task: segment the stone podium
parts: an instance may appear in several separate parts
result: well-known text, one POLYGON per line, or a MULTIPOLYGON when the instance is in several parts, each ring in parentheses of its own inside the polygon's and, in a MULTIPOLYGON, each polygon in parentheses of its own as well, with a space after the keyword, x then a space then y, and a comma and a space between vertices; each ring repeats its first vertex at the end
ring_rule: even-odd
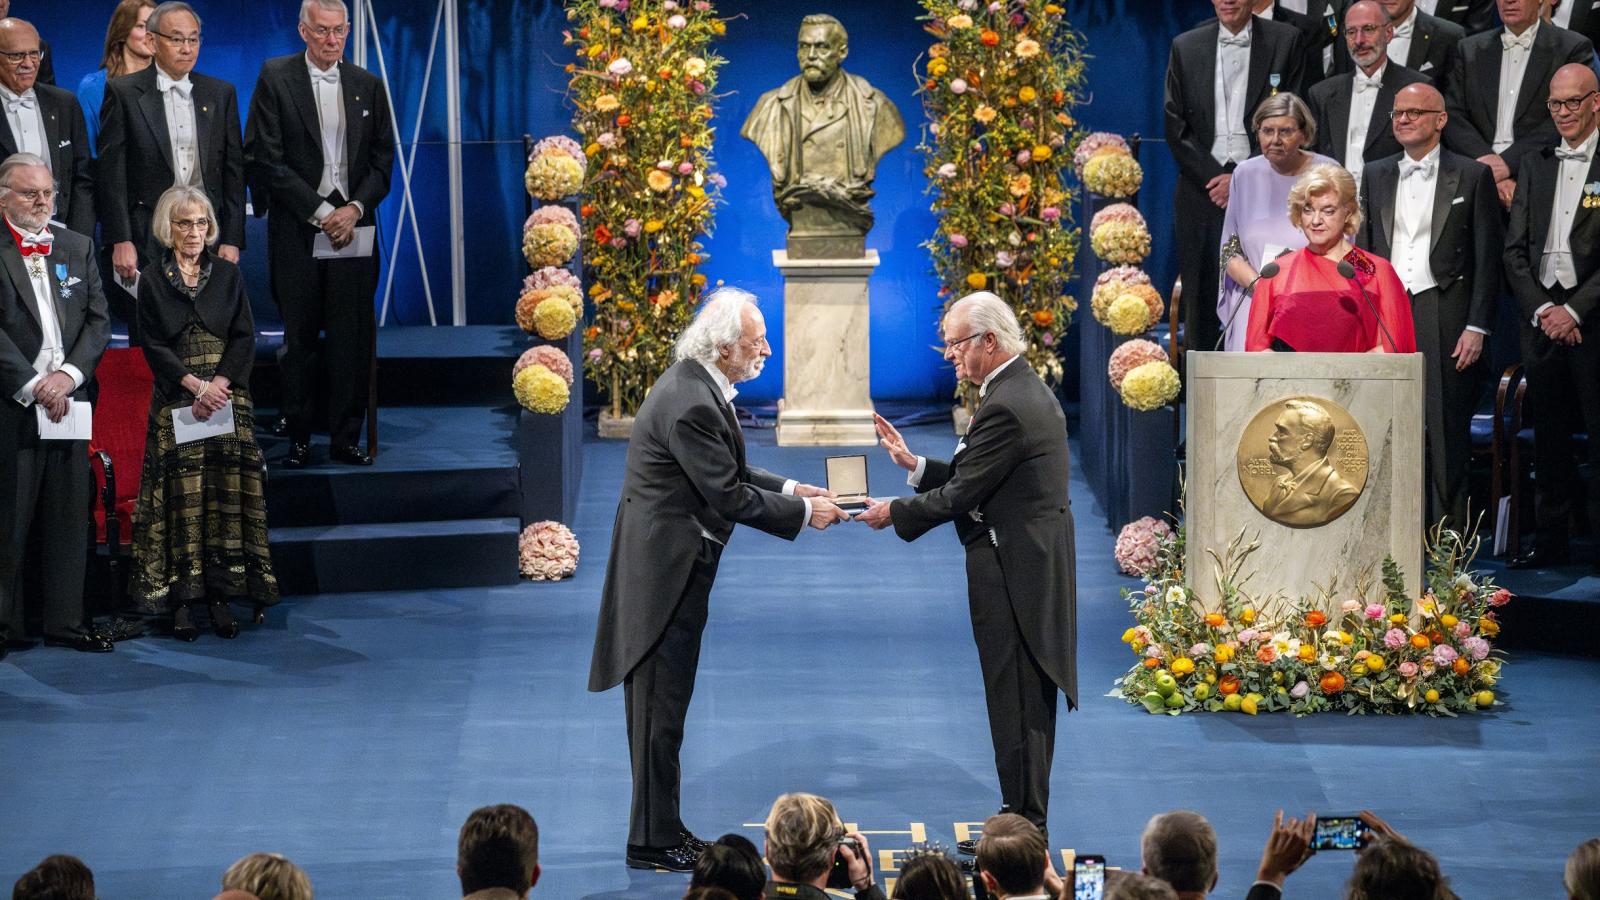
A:
POLYGON ((780 403, 775 437, 779 446, 868 446, 877 444, 870 389, 868 278, 879 263, 877 251, 868 249, 864 257, 852 259, 791 259, 786 250, 773 250, 773 261, 784 277, 784 395, 780 403))
POLYGON ((1364 568, 1377 580, 1384 556, 1392 556, 1403 570, 1408 590, 1416 597, 1423 574, 1424 526, 1423 465, 1424 365, 1420 354, 1372 354, 1188 352, 1187 356, 1186 580, 1202 605, 1214 607, 1218 599, 1214 561, 1208 551, 1221 555, 1240 532, 1262 545, 1244 564, 1245 592, 1263 604, 1275 596, 1290 603, 1317 595, 1337 574, 1340 591, 1347 590, 1364 568))

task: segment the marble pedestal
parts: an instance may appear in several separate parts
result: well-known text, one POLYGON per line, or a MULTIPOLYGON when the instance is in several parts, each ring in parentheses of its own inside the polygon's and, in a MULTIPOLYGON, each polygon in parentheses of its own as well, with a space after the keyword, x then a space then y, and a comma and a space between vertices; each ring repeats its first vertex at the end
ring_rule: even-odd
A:
POLYGON ((854 259, 791 259, 785 250, 773 250, 773 260, 785 281, 784 340, 784 398, 780 401, 776 437, 779 446, 867 446, 876 444, 870 386, 868 279, 879 263, 877 250, 867 250, 865 257, 854 259))
MULTIPOLYGON (((1208 551, 1221 555, 1240 532, 1262 546, 1246 560, 1242 573, 1251 575, 1243 590, 1261 607, 1276 597, 1291 603, 1317 595, 1337 574, 1340 599, 1351 597, 1357 576, 1365 569, 1381 591, 1381 562, 1391 555, 1403 570, 1410 596, 1417 596, 1423 573, 1423 413, 1425 376, 1422 355, 1188 352, 1188 380, 1186 516, 1187 581, 1203 606, 1216 607, 1216 565, 1208 551), (1365 486, 1352 506, 1337 519, 1315 527, 1289 527, 1266 516, 1247 496, 1241 482, 1240 445, 1247 426, 1257 414, 1295 395, 1329 400, 1348 411, 1364 435, 1367 453, 1365 486)), ((1339 433, 1328 459, 1352 471, 1360 465, 1347 446, 1351 436, 1339 433)), ((1263 436, 1246 448, 1246 466, 1263 467, 1268 455, 1263 436)), ((1275 468, 1266 477, 1284 474, 1275 468)))

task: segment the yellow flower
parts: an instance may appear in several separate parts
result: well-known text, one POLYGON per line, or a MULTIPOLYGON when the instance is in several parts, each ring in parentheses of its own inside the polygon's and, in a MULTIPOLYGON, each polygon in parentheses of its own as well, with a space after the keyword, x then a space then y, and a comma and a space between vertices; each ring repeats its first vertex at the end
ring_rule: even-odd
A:
POLYGON ((712 29, 714 34, 721 36, 726 34, 726 26, 724 22, 720 20, 712 22, 712 29))
POLYGON ((1371 654, 1365 658, 1364 662, 1369 671, 1374 672, 1378 672, 1383 671, 1386 666, 1386 662, 1384 658, 1376 654, 1371 654))
POLYGON ((1257 614, 1255 610, 1250 607, 1246 607, 1239 614, 1240 621, 1246 624, 1250 624, 1254 622, 1257 614))
POLYGON ((1040 45, 1037 41, 1030 38, 1023 38, 1015 44, 1014 52, 1019 58, 1028 59, 1038 55, 1041 49, 1040 45))
POLYGON ((1224 663, 1233 659, 1235 655, 1235 650, 1230 644, 1220 644, 1214 648, 1214 657, 1218 663, 1224 663))
POLYGON ((984 273, 978 272, 971 272, 966 277, 966 282, 968 286, 975 290, 981 290, 987 287, 987 279, 984 273))
POLYGON ((1407 621, 1407 617, 1403 614, 1399 613, 1394 613, 1389 618, 1390 623, 1394 625, 1404 625, 1407 621))
POLYGON ((1184 657, 1179 657, 1171 662, 1170 669, 1173 674, 1179 676, 1185 676, 1192 673, 1195 669, 1195 664, 1191 659, 1184 657))
POLYGON ((1125 336, 1140 335, 1150 327, 1149 307, 1141 297, 1132 293, 1124 293, 1111 303, 1105 314, 1105 324, 1116 334, 1125 336))
POLYGON ((973 117, 979 122, 986 125, 990 123, 996 118, 997 114, 996 110, 985 104, 980 106, 973 112, 973 117))
POLYGON ((645 15, 641 14, 634 19, 631 24, 632 30, 636 32, 641 32, 649 29, 649 23, 648 19, 645 15))
POLYGON ((1129 197, 1136 193, 1142 183, 1143 172, 1138 162, 1128 155, 1117 153, 1103 153, 1091 158, 1084 166, 1083 180, 1085 187, 1094 193, 1113 198, 1129 197))
POLYGON ((1181 389, 1181 383, 1176 371, 1168 362, 1158 360, 1141 364, 1130 371, 1124 378, 1120 391, 1124 403, 1135 410, 1148 411, 1159 409, 1176 399, 1181 389))
POLYGON ((1017 175, 1010 179, 1008 186, 1008 190, 1011 195, 1015 197, 1020 198, 1027 196, 1030 192, 1032 188, 1032 179, 1030 175, 1023 173, 1017 175))
POLYGON ((1032 150, 1032 160, 1040 162, 1049 160, 1053 155, 1053 150, 1048 144, 1036 144, 1032 150))
POLYGON ((957 14, 949 17, 946 21, 948 26, 953 29, 962 29, 969 28, 973 25, 973 21, 970 16, 963 14, 957 14))
POLYGON ((533 412, 547 414, 560 413, 566 408, 570 399, 571 389, 562 377, 543 365, 535 364, 525 368, 513 378, 514 394, 521 405, 533 412))
POLYGON ((647 176, 646 180, 650 189, 659 193, 663 193, 669 190, 673 184, 673 178, 667 173, 659 169, 652 169, 647 176))
POLYGON ((1044 13, 1051 15, 1061 15, 1064 11, 1063 7, 1055 4, 1047 4, 1044 8, 1044 13))
POLYGON ((665 224, 660 220, 656 219, 652 219, 645 222, 643 228, 646 233, 655 233, 661 231, 665 224))
POLYGON ((929 61, 927 68, 928 74, 933 77, 941 77, 947 73, 949 67, 947 62, 942 58, 936 58, 929 61))
POLYGON ((1453 628, 1459 621, 1455 616, 1447 614, 1440 617, 1440 624, 1447 628, 1453 628))
POLYGON ((595 99, 594 104, 596 110, 603 113, 613 111, 620 107, 620 102, 617 97, 609 93, 601 95, 595 99))
POLYGON ((1130 627, 1126 629, 1121 638, 1122 642, 1131 644, 1137 635, 1137 629, 1134 627, 1130 627))
POLYGON ((1351 645, 1353 642, 1353 636, 1347 632, 1340 630, 1337 635, 1340 645, 1351 645))
POLYGON ((697 57, 691 57, 685 62, 684 67, 685 74, 692 78, 699 78, 705 74, 707 66, 704 59, 697 57))
POLYGON ((534 308, 532 319, 534 330, 539 336, 549 340, 560 340, 570 334, 577 322, 577 318, 569 304, 557 298, 553 298, 540 303, 534 308))
POLYGON ((1299 647, 1297 655, 1300 661, 1309 663, 1315 661, 1317 654, 1315 646, 1310 644, 1303 644, 1299 647))
POLYGON ((1037 91, 1031 86, 1024 86, 1018 90, 1018 99, 1025 103, 1033 102, 1037 97, 1037 91))

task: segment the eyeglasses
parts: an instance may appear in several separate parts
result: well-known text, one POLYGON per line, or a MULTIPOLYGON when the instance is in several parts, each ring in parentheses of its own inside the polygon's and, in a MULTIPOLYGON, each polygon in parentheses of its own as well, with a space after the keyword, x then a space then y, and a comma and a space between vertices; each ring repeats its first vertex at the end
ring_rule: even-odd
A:
POLYGON ((979 331, 963 338, 948 342, 940 349, 941 356, 946 355, 968 342, 990 333, 986 331, 979 331))
POLYGON ((1369 25, 1349 27, 1345 29, 1343 33, 1346 38, 1365 37, 1369 38, 1376 37, 1383 30, 1383 26, 1372 24, 1367 24, 1369 25))
POLYGON ((1287 139, 1297 134, 1301 129, 1297 126, 1290 126, 1286 127, 1263 127, 1258 129, 1257 133, 1260 138, 1264 140, 1271 140, 1279 138, 1287 139))
POLYGON ((42 199, 47 202, 53 201, 57 194, 56 189, 43 189, 39 190, 32 190, 20 191, 12 190, 9 192, 23 199, 26 202, 32 204, 42 199))
POLYGON ((208 218, 199 218, 195 219, 171 220, 171 224, 174 229, 187 233, 191 233, 197 231, 204 231, 208 229, 211 223, 208 218))
POLYGON ((319 26, 317 27, 305 26, 308 32, 318 40, 324 40, 330 36, 343 38, 350 32, 350 27, 347 23, 339 26, 331 27, 319 26))
POLYGON ((13 66, 17 66, 26 61, 32 61, 36 63, 42 59, 42 51, 38 49, 33 50, 12 52, 0 52, 0 56, 13 66))
POLYGON ((1395 108, 1390 111, 1389 115, 1392 120, 1403 121, 1414 121, 1425 115, 1443 114, 1445 110, 1438 110, 1411 108, 1395 108))
POLYGON ((1588 98, 1595 95, 1598 91, 1592 90, 1579 97, 1563 99, 1551 99, 1546 102, 1547 109, 1554 114, 1563 107, 1569 112, 1577 112, 1588 98))
POLYGON ((153 34, 175 45, 182 46, 189 46, 198 47, 201 42, 201 37, 199 34, 187 35, 172 35, 160 32, 152 31, 148 33, 153 34))

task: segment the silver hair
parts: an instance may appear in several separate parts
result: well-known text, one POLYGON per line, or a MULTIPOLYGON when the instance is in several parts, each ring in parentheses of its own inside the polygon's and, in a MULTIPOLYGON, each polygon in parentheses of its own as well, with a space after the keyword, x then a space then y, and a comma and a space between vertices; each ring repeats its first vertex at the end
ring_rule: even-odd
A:
POLYGON ((161 246, 174 247, 171 222, 174 213, 187 208, 198 208, 209 221, 204 242, 208 245, 216 244, 219 234, 219 226, 213 206, 204 192, 197 187, 182 185, 167 189, 160 197, 152 215, 151 229, 161 246))
POLYGON ((343 14, 348 23, 349 17, 348 9, 343 0, 303 0, 300 8, 299 23, 310 25, 310 16, 312 8, 319 8, 326 11, 337 11, 343 14))
POLYGON ((1217 835, 1211 824, 1198 812, 1179 810, 1152 816, 1143 832, 1140 843, 1144 871, 1170 884, 1176 891, 1201 892, 1209 890, 1217 873, 1217 835))
POLYGON ((201 18, 191 5, 180 0, 169 0, 156 6, 147 19, 146 24, 147 31, 153 33, 163 33, 161 22, 166 15, 180 13, 187 13, 194 16, 197 30, 201 28, 201 18))
POLYGON ((722 349, 736 344, 743 335, 743 311, 746 306, 755 307, 760 303, 754 294, 736 287, 726 286, 714 289, 706 296, 694 318, 678 338, 674 348, 674 358, 678 361, 693 359, 707 366, 715 366, 722 349))
POLYGON ((1008 354, 1019 355, 1025 352, 1026 347, 1016 315, 1012 307, 994 293, 987 291, 977 291, 964 296, 952 305, 946 316, 946 321, 958 308, 966 311, 968 324, 979 332, 993 334, 1000 350, 1008 354))
POLYGON ((49 169, 49 164, 41 157, 33 153, 19 152, 6 157, 0 164, 0 189, 9 192, 11 174, 18 168, 34 166, 49 169))
POLYGON ((1298 95, 1285 91, 1270 96, 1259 105, 1252 116, 1251 124, 1252 132, 1258 132, 1267 118, 1282 117, 1291 117, 1295 119, 1304 139, 1301 145, 1308 146, 1315 142, 1317 133, 1317 122, 1308 105, 1298 95))

